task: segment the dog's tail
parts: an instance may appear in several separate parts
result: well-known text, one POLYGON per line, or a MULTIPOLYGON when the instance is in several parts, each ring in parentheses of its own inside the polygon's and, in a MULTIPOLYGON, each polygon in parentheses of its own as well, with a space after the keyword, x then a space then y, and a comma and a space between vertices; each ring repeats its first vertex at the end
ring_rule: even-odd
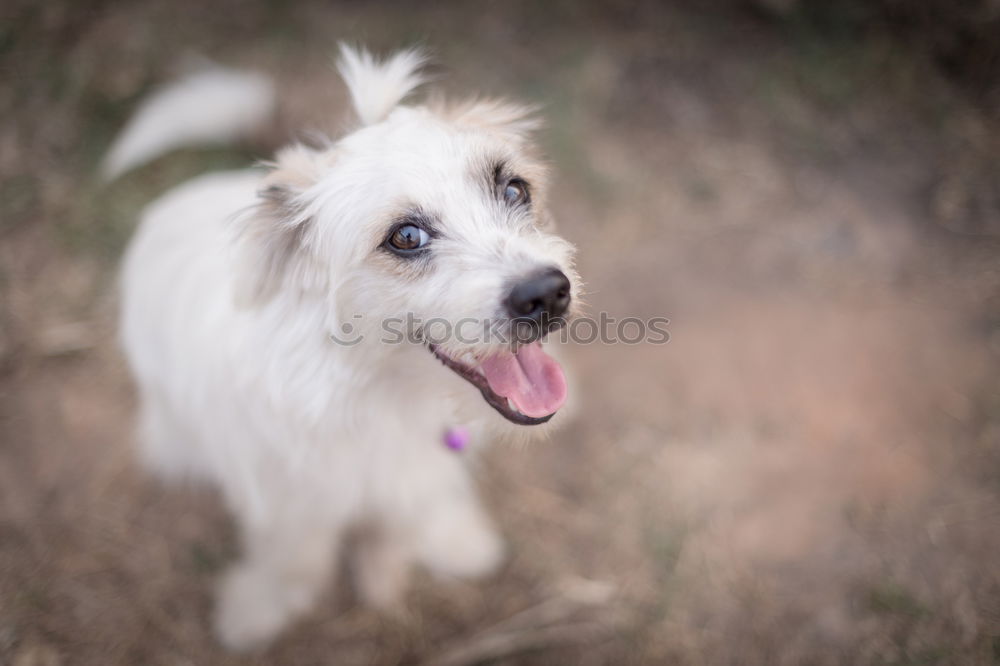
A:
POLYGON ((269 78, 259 73, 222 67, 214 64, 187 75, 154 93, 142 102, 137 112, 114 141, 101 165, 101 174, 105 181, 110 181, 177 148, 228 143, 248 134, 265 125, 274 112, 276 101, 274 84, 269 78))

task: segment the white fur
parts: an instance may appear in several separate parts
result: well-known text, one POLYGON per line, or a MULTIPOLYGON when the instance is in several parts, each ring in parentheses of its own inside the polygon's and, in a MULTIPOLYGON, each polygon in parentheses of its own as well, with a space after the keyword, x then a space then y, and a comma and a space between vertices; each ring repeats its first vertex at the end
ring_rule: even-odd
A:
MULTIPOLYGON (((576 283, 570 245, 546 230, 545 172, 524 147, 524 118, 494 102, 470 116, 470 108, 384 107, 397 103, 420 79, 416 69, 424 59, 410 50, 379 66, 370 56, 345 50, 342 67, 364 127, 321 151, 295 145, 279 154, 271 170, 210 174, 178 187, 148 207, 122 267, 121 337, 141 395, 141 444, 145 462, 162 476, 197 476, 218 485, 241 524, 244 558, 227 573, 220 586, 216 625, 221 640, 234 650, 264 644, 311 607, 331 570, 344 531, 363 525, 368 536, 356 561, 359 592, 373 605, 388 606, 399 600, 410 564, 420 564, 439 576, 480 576, 492 570, 501 559, 502 543, 479 503, 468 469, 470 451, 458 455, 441 444, 448 426, 468 425, 476 446, 498 432, 538 433, 541 427, 512 426, 486 404, 475 388, 441 365, 421 344, 385 345, 380 340, 380 321, 409 312, 421 318, 501 317, 510 281, 541 267, 557 265, 576 283), (419 271, 379 247, 395 217, 415 206, 435 217, 443 230, 427 270, 419 271), (479 178, 493 158, 502 158, 533 186, 531 211, 505 209, 479 178), (329 337, 350 321, 369 334, 356 346, 338 346, 329 337)), ((449 345, 450 351, 482 353, 487 345, 449 345)))
POLYGON ((380 61, 365 49, 353 49, 345 44, 340 44, 341 57, 338 62, 338 68, 348 88, 354 108, 362 124, 369 125, 382 121, 395 106, 426 80, 419 71, 427 58, 415 49, 400 51, 384 61, 380 61))
POLYGON ((109 181, 170 151, 181 147, 228 142, 250 132, 265 123, 274 111, 275 93, 273 83, 262 74, 213 65, 189 75, 155 93, 143 104, 111 147, 101 166, 102 177, 109 181))

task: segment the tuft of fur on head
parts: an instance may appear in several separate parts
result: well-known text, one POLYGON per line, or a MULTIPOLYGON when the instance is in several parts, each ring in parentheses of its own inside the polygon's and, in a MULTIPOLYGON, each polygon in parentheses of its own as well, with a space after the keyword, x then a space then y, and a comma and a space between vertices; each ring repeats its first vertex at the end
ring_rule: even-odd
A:
POLYGON ((353 48, 341 42, 337 67, 348 88, 354 109, 363 125, 371 125, 384 120, 392 109, 427 79, 419 72, 428 59, 419 49, 410 49, 397 52, 385 60, 380 60, 363 48, 353 48))

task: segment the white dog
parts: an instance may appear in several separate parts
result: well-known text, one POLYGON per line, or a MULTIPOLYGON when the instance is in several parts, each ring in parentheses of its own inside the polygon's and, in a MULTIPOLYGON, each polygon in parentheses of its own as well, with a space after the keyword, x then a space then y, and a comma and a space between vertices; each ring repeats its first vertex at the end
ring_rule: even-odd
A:
MULTIPOLYGON (((364 52, 343 48, 339 64, 361 127, 320 150, 296 144, 279 152, 269 170, 210 174, 178 187, 148 207, 128 250, 122 273, 122 340, 141 395, 140 434, 144 459, 158 474, 204 478, 219 487, 242 528, 243 554, 220 583, 216 620, 218 636, 231 649, 250 649, 264 644, 312 606, 330 573, 345 530, 365 527, 354 561, 359 594, 368 603, 387 608, 400 599, 411 563, 443 576, 476 577, 494 570, 502 556, 502 544, 477 498, 462 448, 467 438, 476 445, 501 430, 537 431, 567 399, 566 381, 559 364, 542 349, 542 338, 565 317, 579 288, 569 243, 552 233, 546 205, 546 174, 528 142, 535 124, 526 108, 498 101, 403 106, 399 103, 421 83, 421 54, 407 50, 381 62, 364 52), (430 319, 446 334, 451 323, 460 334, 431 336, 430 319)), ((159 115, 177 122, 201 96, 189 93, 170 102, 184 106, 159 115)), ((116 151, 113 172, 144 160, 116 151)), ((221 112, 203 106, 192 115, 221 112)))

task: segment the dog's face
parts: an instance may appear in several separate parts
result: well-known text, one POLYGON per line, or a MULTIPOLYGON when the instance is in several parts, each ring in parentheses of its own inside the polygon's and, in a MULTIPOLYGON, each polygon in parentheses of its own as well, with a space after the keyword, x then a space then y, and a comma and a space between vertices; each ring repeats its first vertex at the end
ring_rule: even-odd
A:
POLYGON ((508 420, 525 426, 545 422, 560 408, 567 394, 562 369, 540 347, 545 334, 566 322, 578 289, 571 245, 554 233, 546 204, 546 172, 532 153, 524 109, 502 103, 482 102, 455 107, 398 107, 322 152, 296 147, 281 155, 265 189, 267 215, 285 215, 282 236, 259 232, 250 240, 276 251, 257 256, 272 284, 258 283, 258 290, 308 289, 325 293, 336 314, 328 324, 339 327, 348 321, 373 344, 399 343, 437 356, 442 363, 477 387, 486 401, 508 420))

